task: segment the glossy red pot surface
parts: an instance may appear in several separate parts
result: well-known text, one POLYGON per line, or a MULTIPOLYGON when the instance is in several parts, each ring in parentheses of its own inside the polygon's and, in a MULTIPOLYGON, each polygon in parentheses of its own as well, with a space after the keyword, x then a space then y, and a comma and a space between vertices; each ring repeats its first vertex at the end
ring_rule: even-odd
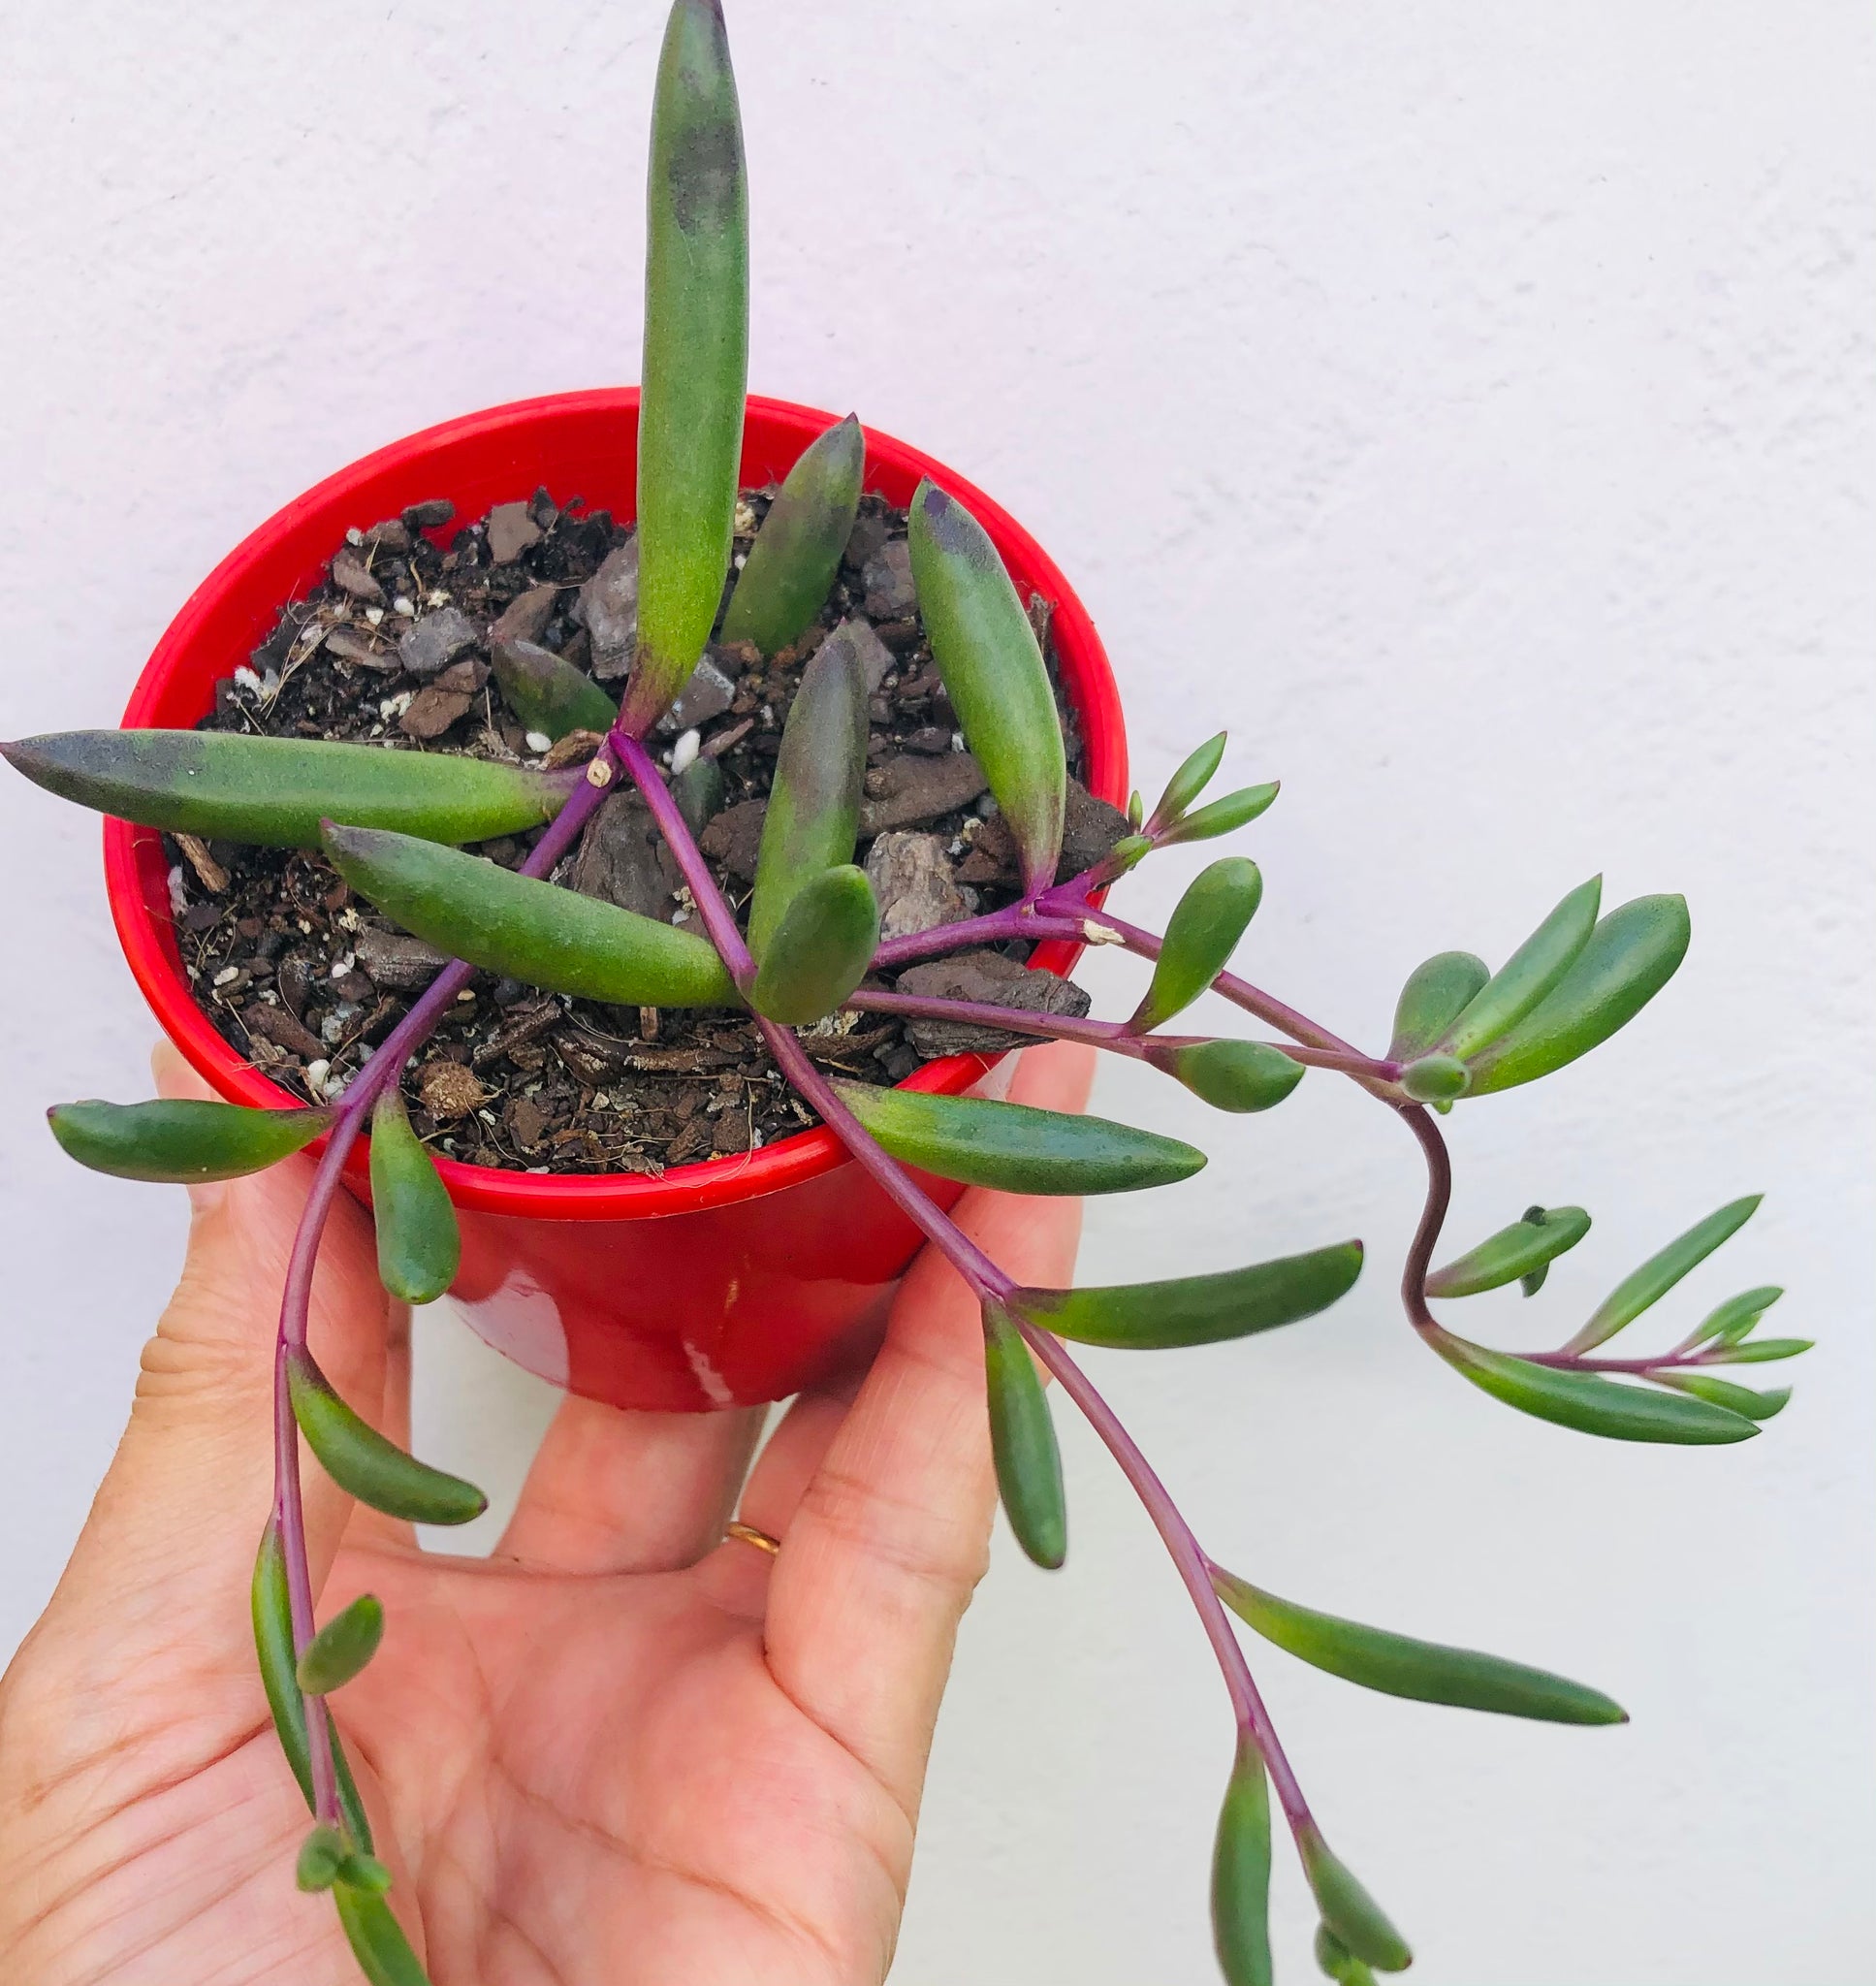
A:
MULTIPOLYGON (((481 1335, 532 1371, 583 1394, 623 1406, 692 1411, 783 1397, 871 1354, 893 1287, 918 1246, 918 1233, 821 1128, 754 1152, 674 1169, 660 1176, 550 1177, 438 1161, 463 1229, 463 1266, 451 1294, 481 1335)), ((462 521, 542 486, 628 519, 635 514, 637 391, 612 390, 542 398, 467 416, 396 442, 330 477, 252 532, 199 588, 158 644, 124 713, 125 726, 191 726, 212 707, 215 687, 271 631, 282 604, 317 584, 342 536, 425 498, 449 496, 462 521)), ((1118 805, 1126 798, 1126 747, 1117 690, 1094 626, 1053 561, 995 502, 929 456, 869 429, 865 487, 903 506, 929 473, 984 523, 1021 592, 1049 598, 1062 678, 1081 720, 1089 788, 1118 805)), ((107 821, 106 871, 113 915, 131 969, 165 1032, 223 1098, 259 1106, 294 1102, 233 1050, 192 999, 173 932, 165 858, 156 832, 107 821)), ((746 488, 779 480, 834 415, 755 397, 748 401, 741 472, 746 488)), ((921 1068, 907 1086, 950 1093, 1004 1089, 1015 1058, 957 1057, 921 1068)), ((1035 963, 1067 972, 1074 950, 1047 944, 1035 963)), ((366 1197, 363 1139, 347 1182, 366 1197)), ((927 1181, 942 1205, 956 1201, 958 1187, 927 1181)))

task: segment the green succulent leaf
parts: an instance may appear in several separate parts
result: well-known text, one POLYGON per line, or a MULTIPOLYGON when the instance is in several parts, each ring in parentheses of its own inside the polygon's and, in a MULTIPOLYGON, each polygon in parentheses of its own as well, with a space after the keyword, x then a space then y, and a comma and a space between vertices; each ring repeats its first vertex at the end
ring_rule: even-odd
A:
POLYGON ((1262 880, 1256 863, 1242 857, 1226 857, 1211 863, 1186 889, 1169 919, 1148 991, 1128 1025, 1142 1033, 1161 1025, 1198 998, 1224 970, 1260 902, 1262 880))
POLYGON ((1716 1307, 1685 1342, 1685 1350, 1712 1340, 1730 1344, 1745 1338, 1757 1325, 1766 1310, 1784 1295, 1783 1289, 1777 1286, 1761 1286, 1739 1294, 1716 1307))
POLYGON ((625 1006, 700 1007, 736 1005, 739 998, 715 951, 704 938, 461 852, 383 831, 331 826, 325 844, 329 856, 349 884, 406 930, 468 964, 551 990, 625 1006))
POLYGON ((907 543, 919 607, 947 694, 1017 845, 1027 891, 1034 892, 1053 880, 1061 847, 1065 802, 1065 753, 1056 705, 1034 631, 991 538, 964 507, 927 479, 913 495, 907 543))
POLYGON ((1563 1349, 1578 1354, 1605 1343, 1648 1309, 1743 1225, 1760 1205, 1762 1197, 1754 1194, 1730 1202, 1688 1230, 1623 1279, 1563 1349))
POLYGON ((1306 1067, 1269 1043, 1220 1039, 1178 1045, 1147 1043, 1147 1059, 1215 1108, 1235 1113, 1250 1113, 1268 1109, 1286 1099, 1302 1079, 1306 1067))
POLYGON ((295 1417, 309 1448, 334 1483, 359 1500, 392 1517, 419 1522, 454 1525, 471 1521, 487 1508, 487 1497, 471 1484, 420 1462, 365 1423, 338 1395, 303 1347, 288 1355, 289 1393, 295 1417))
POLYGON ((1614 1382, 1595 1374, 1542 1366, 1513 1356, 1494 1352, 1442 1331, 1431 1342, 1443 1358, 1479 1389, 1519 1411, 1578 1431, 1612 1439, 1690 1445, 1723 1444, 1747 1439, 1759 1431, 1750 1420, 1704 1401, 1614 1382))
POLYGON ((1375 1975, 1371 1969, 1347 1948, 1325 1925, 1319 1925, 1314 1943, 1314 1954, 1320 1970, 1339 1986, 1373 1986, 1375 1975))
POLYGON ((611 697, 585 672, 554 652, 529 641, 504 640, 494 644, 492 654, 492 668, 507 701, 526 730, 556 741, 574 730, 608 732, 619 713, 611 697))
POLYGON ((856 415, 850 414, 818 436, 797 460, 772 502, 739 576, 720 630, 723 642, 750 642, 770 657, 796 639, 816 618, 829 594, 855 521, 864 472, 865 437, 856 415))
POLYGON ((367 1665, 381 1642, 384 1626, 383 1604, 371 1594, 362 1594, 319 1630, 300 1658, 295 1675, 302 1693, 324 1696, 353 1680, 367 1665))
POLYGON ((333 1892, 340 1921, 361 1970, 369 1986, 429 1986, 429 1982, 390 1907, 379 1894, 341 1883, 333 1892))
POLYGON ((1702 1372, 1664 1371, 1655 1375, 1658 1382, 1761 1423, 1777 1415, 1790 1400, 1791 1389, 1785 1388, 1763 1392, 1737 1385, 1702 1372))
POLYGON ((203 1100, 157 1100, 127 1105, 93 1100, 53 1106, 46 1113, 54 1137, 66 1154, 90 1169, 129 1179, 175 1183, 193 1183, 239 1176, 262 1169, 304 1147, 330 1128, 335 1112, 322 1108, 260 1109, 203 1100))
POLYGON ((1509 1031, 1555 987, 1586 945, 1596 925, 1602 883, 1598 876, 1566 896, 1496 975, 1470 1000, 1437 1045, 1447 1054, 1469 1061, 1509 1031))
POLYGON ((1685 900, 1675 894, 1637 898, 1600 920, 1588 944, 1551 991, 1496 1043, 1471 1061, 1473 1096, 1507 1089, 1553 1073, 1602 1043, 1635 1016, 1672 976, 1686 952, 1691 933, 1685 900))
POLYGON ((1749 1339, 1728 1346, 1723 1354, 1711 1356, 1711 1363, 1751 1363, 1775 1361, 1799 1355, 1813 1348, 1815 1340, 1794 1338, 1749 1339))
POLYGON ((428 1150, 413 1132, 401 1094, 395 1082, 379 1095, 372 1111, 369 1172, 380 1279, 388 1293, 409 1303, 428 1303, 442 1296, 454 1281, 461 1260, 461 1235, 452 1202, 428 1150))
MULTIPOLYGON (((251 1618, 259 1670, 282 1750, 310 1810, 313 1805, 309 1744, 304 1700, 297 1681, 294 1633, 284 1553, 276 1520, 266 1526, 257 1555, 250 1595, 251 1618)), ((352 1839, 367 1853, 372 1845, 372 1832, 334 1725, 329 1717, 328 1727, 343 1822, 352 1839)))
POLYGON ((712 631, 730 561, 747 386, 748 290, 747 180, 737 93, 719 0, 675 0, 668 18, 654 90, 648 186, 644 349, 638 438, 639 649, 621 713, 627 730, 640 737, 688 680, 712 631))
POLYGON ((879 913, 869 882, 861 869, 849 864, 821 871, 797 890, 779 923, 768 941, 749 993, 751 1007, 766 1018, 792 1026, 810 1025, 837 1009, 864 978, 878 942, 879 913))
POLYGON ((1400 1971, 1412 1965, 1412 1953, 1393 1925, 1352 1873, 1328 1848, 1319 1831, 1312 1827, 1297 1832, 1297 1842, 1307 1878, 1327 1928, 1353 1956, 1383 1971, 1400 1971))
POLYGON ((1168 826, 1183 817, 1216 773, 1222 761, 1228 734, 1220 732, 1200 746, 1181 764, 1168 783, 1151 817, 1155 831, 1168 826))
POLYGON ((807 884, 829 870, 852 863, 865 770, 868 730, 866 683, 858 652, 849 642, 824 642, 807 666, 785 724, 764 823, 748 923, 750 951, 760 962, 794 899, 807 884))
POLYGON ((1002 1501, 1013 1532, 1029 1558, 1045 1569, 1059 1569, 1066 1557, 1066 1516, 1060 1455, 1046 1394, 1014 1315, 993 1300, 983 1308, 988 1405, 994 1462, 1002 1501))
POLYGON ((296 1880, 299 1890, 307 1893, 317 1893, 333 1888, 353 1850, 337 1830, 322 1824, 314 1827, 303 1842, 297 1859, 296 1880))
POLYGON ((64 798, 138 824, 254 845, 317 848, 322 818, 397 830, 439 843, 473 841, 516 833, 555 817, 580 775, 545 772, 461 756, 341 743, 179 730, 135 729, 56 733, 0 746, 0 751, 23 775, 64 798))
POLYGON ((1073 1341, 1125 1349, 1163 1349, 1227 1341, 1293 1322, 1324 1310, 1351 1288, 1362 1267, 1362 1243, 1351 1241, 1238 1269, 1169 1281, 1067 1290, 1019 1289, 1011 1294, 1009 1306, 1034 1326, 1073 1341))
POLYGON ((1582 1207, 1564 1206, 1555 1208, 1534 1207, 1517 1222, 1501 1230, 1470 1251, 1429 1274, 1424 1291, 1429 1297, 1448 1299, 1480 1294, 1547 1269, 1548 1264, 1577 1244, 1589 1231, 1592 1219, 1582 1207))
POLYGON ((1280 783, 1272 782, 1234 791, 1192 813, 1159 838, 1161 847, 1199 842, 1224 836, 1256 818, 1274 803, 1280 791, 1280 783))
POLYGON ((1466 951, 1449 951, 1435 955, 1416 968, 1405 984, 1397 1002, 1392 1040, 1386 1054, 1388 1060, 1409 1063, 1431 1051, 1492 977, 1483 960, 1466 951))
POLYGON ((1271 1825, 1268 1782, 1262 1759, 1249 1739, 1241 1739, 1218 1823, 1212 1869, 1211 1901, 1215 1949, 1227 1986, 1273 1986, 1274 1976, 1269 1938, 1268 1910, 1271 1859, 1271 1825))
POLYGON ((1466 1065, 1454 1057, 1441 1053, 1432 1053, 1417 1058, 1406 1066, 1400 1077, 1402 1087, 1416 1103, 1447 1105, 1467 1092, 1470 1078, 1466 1065))
POLYGON ((1549 1672, 1476 1651, 1432 1643, 1368 1626, 1287 1601, 1217 1567, 1213 1582, 1223 1601, 1261 1636, 1311 1665, 1370 1689, 1411 1699, 1544 1721, 1582 1725, 1623 1723, 1628 1714, 1604 1693, 1549 1672))
POLYGON ((1095 1116, 1069 1114, 998 1101, 938 1095, 833 1079, 832 1086, 870 1134, 892 1157, 939 1177, 1031 1195, 1082 1195, 1130 1191, 1172 1183, 1191 1176, 1205 1165, 1205 1155, 1184 1142, 1095 1116))
POLYGON ((1130 792, 1125 813, 1129 827, 1137 832, 1141 828, 1144 817, 1144 803, 1137 787, 1130 792))

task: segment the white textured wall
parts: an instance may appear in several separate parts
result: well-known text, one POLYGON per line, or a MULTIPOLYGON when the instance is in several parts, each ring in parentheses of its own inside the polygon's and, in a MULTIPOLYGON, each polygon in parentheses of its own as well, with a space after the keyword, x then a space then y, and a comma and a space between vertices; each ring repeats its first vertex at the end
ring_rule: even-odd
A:
MULTIPOLYGON (((1109 1074, 1100 1102, 1206 1142, 1212 1170, 1163 1197, 1101 1209, 1084 1269, 1105 1279, 1219 1265, 1358 1230, 1375 1266, 1333 1318, 1254 1345, 1097 1367, 1222 1557, 1319 1604, 1545 1661, 1606 1685, 1636 1713, 1626 1731, 1560 1732, 1368 1698, 1270 1656, 1269 1692, 1333 1835, 1415 1938, 1428 1986, 1834 1986, 1872 1978, 1870 962, 1871 17, 1855 0, 1595 0, 1577 7, 1011 0, 732 4, 755 189, 755 386, 862 415, 926 445, 994 491, 1055 550, 1101 624, 1128 693, 1142 785, 1223 720, 1238 773, 1287 782, 1253 842, 1268 881, 1248 968, 1338 1027, 1376 1041, 1406 969, 1452 944, 1500 956, 1566 887, 1604 867, 1613 895, 1684 887, 1698 935, 1677 983, 1620 1041, 1564 1076, 1455 1115, 1463 1237, 1542 1200, 1588 1203, 1597 1231, 1532 1309, 1490 1298, 1485 1327, 1532 1345, 1693 1216, 1755 1187, 1767 1207, 1674 1312, 1758 1280, 1789 1284, 1779 1324, 1820 1336, 1788 1415, 1747 1449, 1683 1453, 1603 1445, 1521 1421, 1471 1393, 1408 1340, 1388 1289, 1418 1195, 1414 1151, 1382 1112, 1319 1077, 1271 1119, 1204 1122, 1164 1086, 1109 1074)), ((13 0, 0 74, 1 728, 110 722, 166 619, 235 538, 324 472, 396 434, 503 399, 635 375, 642 153, 656 5, 27 6, 13 0)), ((1068 1431, 1076 1557, 1053 1583, 1004 1556, 968 1624, 897 1980, 915 1986, 1204 1980, 1203 1862, 1227 1732, 1203 1648, 1148 1531, 1093 1443, 1068 1431)), ((120 1424, 141 1341, 176 1263, 180 1204, 53 1164, 38 1109, 69 1094, 138 1095, 149 1028, 108 930, 91 821, 0 784, 8 962, 0 972, 6 1316, 0 1338, 1 1653, 48 1593, 120 1424)), ((423 1340, 428 1443, 512 1476, 540 1405, 435 1318, 423 1340)), ((1309 1977, 1301 1884, 1286 1870, 1278 1906, 1290 1978, 1309 1977)), ((1190 865, 1166 859, 1130 895, 1161 914, 1190 865)))

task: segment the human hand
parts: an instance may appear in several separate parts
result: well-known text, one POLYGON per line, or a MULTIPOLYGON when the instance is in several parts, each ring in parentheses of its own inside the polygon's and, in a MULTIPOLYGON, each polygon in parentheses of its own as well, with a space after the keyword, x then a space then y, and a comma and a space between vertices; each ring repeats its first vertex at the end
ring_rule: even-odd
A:
MULTIPOLYGON (((385 1601, 389 1628, 374 1662, 334 1699, 404 1926, 437 1986, 870 1986, 886 1975, 904 1902, 927 1752, 960 1618, 985 1566, 994 1502, 977 1307, 946 1263, 928 1247, 903 1282, 882 1350, 866 1375, 797 1399, 747 1474, 761 1414, 662 1415, 562 1402, 493 1557, 474 1560, 420 1551, 409 1526, 354 1504, 314 1469, 305 1484, 308 1545, 322 1619, 366 1590, 385 1601), (740 1491, 743 1518, 785 1542, 779 1558, 722 1535, 740 1491)), ((0 1686, 0 1972, 41 1986, 358 1986, 329 1898, 299 1894, 292 1869, 309 1818, 274 1739, 254 1663, 247 1587, 270 1495, 270 1369, 277 1293, 312 1162, 301 1158, 250 1178, 197 1189, 184 1275, 143 1356, 131 1421, 62 1581, 0 1686)), ((408 1440, 409 1318, 379 1287, 367 1215, 340 1195, 313 1287, 312 1347, 339 1391, 395 1440, 408 1440)), ((970 1192, 959 1223, 1022 1283, 1068 1283, 1080 1220, 1073 1204, 970 1192)), ((1026 1052, 1011 1094, 1045 1108, 1079 1108, 1091 1080, 1091 1052, 1061 1045, 1026 1052)), ((166 1094, 206 1093, 167 1048, 157 1064, 166 1094)))

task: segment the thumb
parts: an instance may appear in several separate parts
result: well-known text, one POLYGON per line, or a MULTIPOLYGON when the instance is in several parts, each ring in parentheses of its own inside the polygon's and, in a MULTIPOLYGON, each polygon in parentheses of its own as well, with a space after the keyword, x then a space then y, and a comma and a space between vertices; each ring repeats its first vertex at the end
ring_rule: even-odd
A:
MULTIPOLYGON (((316 1162, 299 1154, 258 1174, 190 1188, 191 1226, 182 1277, 143 1349, 129 1422, 55 1600, 82 1606, 108 1593, 114 1637, 173 1644, 178 1608, 198 1622, 245 1637, 246 1588, 272 1495, 274 1347, 286 1266, 316 1162)), ((310 1301, 313 1346, 334 1385, 369 1420, 381 1410, 387 1330, 404 1318, 377 1282, 369 1218, 344 1192, 331 1208, 310 1301)), ((345 1519, 347 1500, 315 1467, 302 1470, 315 1589, 322 1581, 345 1519)), ((167 1097, 207 1097, 210 1092, 166 1042, 152 1058, 159 1091, 167 1097)))

